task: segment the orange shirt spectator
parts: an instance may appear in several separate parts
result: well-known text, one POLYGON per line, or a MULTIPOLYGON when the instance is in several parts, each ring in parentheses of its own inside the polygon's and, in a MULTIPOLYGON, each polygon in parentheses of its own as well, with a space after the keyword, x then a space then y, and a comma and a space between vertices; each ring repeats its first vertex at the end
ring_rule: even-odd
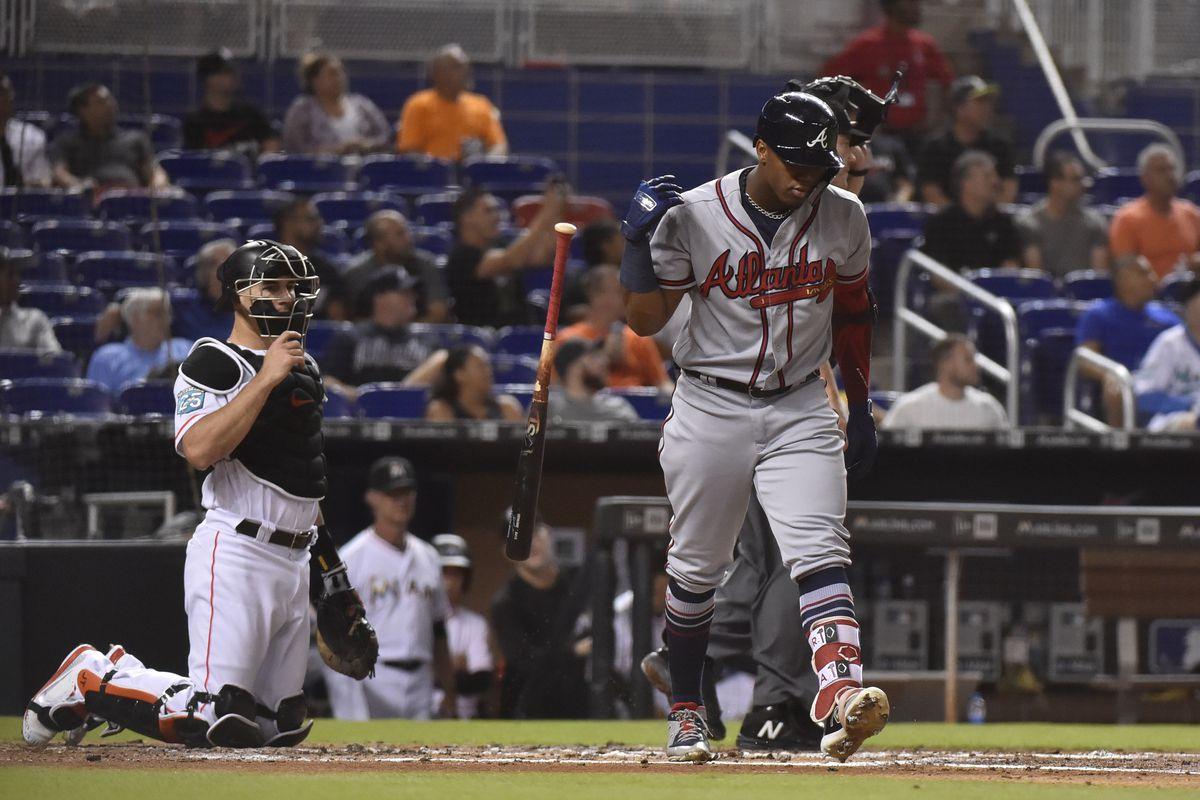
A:
MULTIPOLYGON (((668 379, 662 358, 653 339, 639 336, 627 326, 622 326, 620 350, 621 359, 611 359, 608 383, 609 388, 621 388, 643 386, 662 386, 668 379)), ((573 338, 581 338, 593 341, 603 340, 609 335, 609 331, 595 326, 586 320, 561 330, 557 337, 563 341, 573 338)))
POLYGON ((406 102, 402 110, 395 144, 400 152, 417 152, 444 159, 457 160, 474 155, 502 155, 507 153, 507 140, 501 124, 499 110, 483 95, 465 91, 470 81, 470 64, 464 51, 457 45, 448 45, 440 50, 430 63, 432 88, 416 92, 406 102))
POLYGON ((1142 197, 1124 204, 1115 214, 1110 229, 1110 247, 1115 259, 1125 259, 1135 256, 1145 256, 1160 279, 1181 267, 1195 269, 1200 261, 1200 208, 1189 201, 1176 197, 1182 180, 1182 166, 1173 150, 1161 144, 1153 144, 1144 149, 1138 159, 1139 174, 1146 193, 1142 197))

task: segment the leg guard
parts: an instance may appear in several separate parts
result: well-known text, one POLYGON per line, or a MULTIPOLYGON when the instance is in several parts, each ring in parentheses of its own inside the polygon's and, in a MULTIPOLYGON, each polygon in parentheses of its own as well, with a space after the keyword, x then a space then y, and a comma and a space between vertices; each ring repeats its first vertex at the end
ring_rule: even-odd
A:
POLYGON ((862 665, 858 622, 850 617, 834 617, 816 621, 809 631, 809 643, 813 653, 812 667, 817 676, 819 688, 810 713, 812 720, 819 724, 824 722, 834 709, 839 694, 848 688, 862 686, 862 665))
POLYGON ((282 699, 274 712, 261 704, 257 705, 258 715, 274 721, 278 732, 263 744, 269 747, 290 747, 298 745, 306 739, 313 726, 313 720, 306 720, 307 706, 304 693, 282 699))
POLYGON ((207 729, 206 741, 213 746, 238 748, 259 747, 263 745, 263 735, 255 719, 257 704, 252 694, 248 691, 232 684, 225 684, 214 699, 217 720, 207 729))
POLYGON ((177 692, 191 688, 186 683, 172 686, 160 697, 135 689, 111 685, 110 681, 118 670, 114 669, 101 676, 89 670, 81 671, 78 678, 78 688, 82 695, 88 712, 106 721, 116 729, 126 728, 155 739, 171 743, 182 743, 192 746, 203 744, 208 726, 205 721, 194 716, 194 704, 187 712, 169 716, 162 716, 163 703, 177 692))

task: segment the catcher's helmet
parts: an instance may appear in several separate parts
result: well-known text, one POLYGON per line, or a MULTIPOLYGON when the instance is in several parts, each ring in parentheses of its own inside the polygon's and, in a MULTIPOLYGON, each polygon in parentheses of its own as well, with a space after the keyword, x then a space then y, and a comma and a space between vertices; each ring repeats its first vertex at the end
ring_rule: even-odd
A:
POLYGON ((828 104, 815 96, 802 92, 787 91, 773 96, 764 104, 757 123, 755 141, 761 139, 787 164, 797 166, 813 166, 827 168, 829 180, 842 168, 843 162, 837 152, 838 118, 828 104))
POLYGON ((455 534, 446 533, 433 536, 432 543, 438 553, 440 565, 444 568, 449 567, 457 567, 466 571, 466 579, 464 583, 464 591, 469 589, 470 579, 472 572, 472 562, 468 544, 462 537, 455 534))
POLYGON ((227 310, 239 308, 238 296, 249 296, 252 301, 246 314, 258 324, 260 335, 270 338, 276 337, 288 330, 294 330, 303 336, 312 317, 319 288, 319 278, 311 262, 294 247, 269 240, 251 240, 238 248, 218 267, 218 277, 223 291, 218 306, 227 310), (279 310, 273 300, 256 292, 263 284, 274 281, 295 281, 292 307, 286 311, 279 310))

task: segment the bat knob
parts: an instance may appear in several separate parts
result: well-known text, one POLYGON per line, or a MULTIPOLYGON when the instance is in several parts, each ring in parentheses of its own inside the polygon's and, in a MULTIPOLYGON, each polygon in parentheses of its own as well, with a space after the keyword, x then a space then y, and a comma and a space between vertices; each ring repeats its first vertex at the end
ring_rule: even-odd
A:
POLYGON ((566 222, 560 222, 554 225, 554 229, 556 233, 565 235, 572 236, 576 233, 577 227, 573 224, 566 222))

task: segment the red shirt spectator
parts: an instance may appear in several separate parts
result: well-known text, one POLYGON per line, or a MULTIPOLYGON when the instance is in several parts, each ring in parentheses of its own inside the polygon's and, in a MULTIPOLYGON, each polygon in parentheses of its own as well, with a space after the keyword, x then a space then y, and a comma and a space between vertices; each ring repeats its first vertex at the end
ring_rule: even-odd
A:
POLYGON ((864 32, 850 42, 841 53, 829 60, 821 69, 821 75, 845 75, 853 78, 869 89, 882 96, 890 87, 895 70, 902 64, 908 65, 897 104, 890 109, 887 126, 896 131, 920 130, 925 127, 927 112, 927 83, 935 80, 946 88, 954 78, 953 70, 936 42, 930 35, 915 29, 921 22, 920 0, 881 0, 885 16, 883 23, 864 32))

